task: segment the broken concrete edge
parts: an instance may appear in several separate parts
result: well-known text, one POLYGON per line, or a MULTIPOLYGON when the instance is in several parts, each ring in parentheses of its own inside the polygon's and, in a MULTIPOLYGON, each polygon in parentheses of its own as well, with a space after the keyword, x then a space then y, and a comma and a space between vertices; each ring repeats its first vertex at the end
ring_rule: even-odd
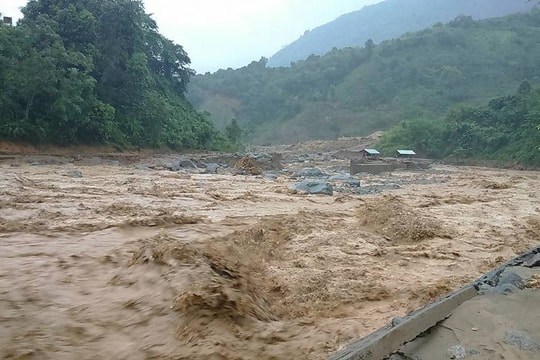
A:
POLYGON ((507 267, 522 265, 540 253, 540 244, 506 262, 484 275, 461 288, 426 305, 406 315, 400 323, 394 326, 388 324, 367 336, 351 343, 345 348, 331 356, 329 360, 381 360, 389 356, 404 344, 413 340, 451 315, 452 311, 465 302, 479 295, 479 289, 482 284, 493 286, 497 285, 499 277, 507 267))
POLYGON ((352 344, 348 347, 332 356, 330 359, 335 360, 380 360, 388 356, 403 344, 413 340, 421 333, 426 331, 448 316, 455 308, 464 302, 478 295, 476 289, 472 286, 467 286, 448 296, 431 303, 424 307, 409 314, 405 317, 404 321, 393 327, 388 325, 378 330, 374 333, 352 344))
POLYGON ((522 265, 527 266, 526 261, 532 258, 540 253, 540 245, 537 245, 529 250, 506 262, 489 272, 479 278, 471 283, 478 291, 480 285, 485 284, 492 286, 496 286, 498 283, 499 277, 504 270, 508 267, 513 266, 518 266, 522 265))

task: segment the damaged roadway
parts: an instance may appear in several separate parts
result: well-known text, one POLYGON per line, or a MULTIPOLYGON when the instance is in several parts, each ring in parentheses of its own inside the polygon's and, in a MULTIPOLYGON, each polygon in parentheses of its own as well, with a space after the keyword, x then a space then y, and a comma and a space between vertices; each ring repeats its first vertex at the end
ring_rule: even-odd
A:
POLYGON ((466 286, 433 302, 405 316, 394 318, 390 324, 357 341, 330 357, 331 360, 365 360, 374 359, 404 360, 491 359, 515 359, 532 360, 540 358, 540 325, 537 308, 540 303, 540 246, 537 246, 493 270, 466 286))

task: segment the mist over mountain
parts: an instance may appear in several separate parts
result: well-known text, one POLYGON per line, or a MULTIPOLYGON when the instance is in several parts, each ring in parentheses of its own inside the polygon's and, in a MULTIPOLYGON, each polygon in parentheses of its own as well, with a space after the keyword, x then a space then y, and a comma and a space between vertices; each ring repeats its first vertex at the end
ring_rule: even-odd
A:
MULTIPOLYGON (((482 106, 494 98, 512 95, 526 79, 534 89, 540 85, 540 9, 534 9, 529 12, 475 21, 469 16, 459 16, 446 24, 439 23, 418 32, 410 32, 396 39, 387 40, 377 45, 369 42, 363 47, 336 48, 324 55, 313 55, 288 67, 268 67, 265 57, 239 69, 220 70, 212 74, 194 76, 186 96, 199 111, 207 111, 217 128, 224 128, 235 120, 244 130, 244 141, 254 144, 277 143, 293 143, 313 139, 332 139, 341 136, 363 136, 379 130, 387 130, 406 122, 425 120, 443 124, 449 111, 460 106, 482 106)), ((540 124, 538 116, 522 112, 521 118, 527 117, 530 124, 540 124)), ((531 125, 526 132, 532 134, 540 133, 531 125)), ((536 101, 540 104, 540 96, 524 99, 536 101)), ((517 118, 504 113, 500 119, 517 118)), ((498 144, 499 135, 492 135, 492 140, 498 144)))
POLYGON ((306 32, 299 39, 285 47, 269 58, 267 65, 272 67, 279 66, 288 66, 293 62, 306 59, 310 54, 321 55, 326 53, 335 48, 363 46, 369 38, 376 44, 388 39, 396 38, 406 33, 420 30, 440 22, 447 22, 461 15, 470 16, 474 19, 481 19, 497 17, 530 10, 534 5, 524 0, 387 0, 378 4, 367 6, 357 11, 342 16, 331 22, 306 32))

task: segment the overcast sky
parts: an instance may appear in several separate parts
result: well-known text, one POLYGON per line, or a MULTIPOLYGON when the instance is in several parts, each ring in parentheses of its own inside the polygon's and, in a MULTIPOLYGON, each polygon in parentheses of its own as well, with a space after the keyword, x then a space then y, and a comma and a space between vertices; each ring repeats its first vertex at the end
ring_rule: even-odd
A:
MULTIPOLYGON (((365 5, 377 3, 382 0, 195 0, 191 1, 165 0, 144 0, 147 12, 152 13, 163 35, 184 46, 192 61, 191 67, 199 73, 209 71, 213 72, 220 68, 235 68, 244 66, 255 60, 259 60, 261 56, 270 57, 282 47, 292 42, 302 35, 305 30, 309 30, 331 21, 343 14, 360 9, 365 5)), ((21 16, 18 8, 26 4, 27 0, 0 0, 0 12, 17 18, 21 16)))

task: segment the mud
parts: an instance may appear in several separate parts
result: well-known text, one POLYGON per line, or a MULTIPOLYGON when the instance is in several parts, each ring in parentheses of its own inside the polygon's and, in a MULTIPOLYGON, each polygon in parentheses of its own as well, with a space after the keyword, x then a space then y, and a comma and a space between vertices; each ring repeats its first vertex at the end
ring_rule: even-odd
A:
MULTIPOLYGON (((245 172, 205 174, 197 169, 190 171, 149 170, 139 165, 152 161, 163 162, 163 157, 138 159, 135 155, 112 166, 110 156, 90 163, 63 156, 68 161, 34 164, 28 157, 8 156, 0 164, 0 359, 288 359, 323 359, 353 339, 368 334, 389 321, 471 281, 483 273, 538 243, 540 231, 539 173, 533 172, 438 166, 427 172, 404 172, 361 178, 362 186, 375 186, 399 182, 400 187, 377 194, 338 193, 333 196, 291 194, 290 187, 297 180, 289 175, 301 167, 323 166, 325 171, 346 169, 346 163, 323 155, 287 163, 275 180, 259 176, 254 164, 245 159, 237 165, 245 172), (69 170, 79 170, 83 177, 64 176, 69 170)), ((537 286, 537 279, 531 279, 530 288, 537 286)))

